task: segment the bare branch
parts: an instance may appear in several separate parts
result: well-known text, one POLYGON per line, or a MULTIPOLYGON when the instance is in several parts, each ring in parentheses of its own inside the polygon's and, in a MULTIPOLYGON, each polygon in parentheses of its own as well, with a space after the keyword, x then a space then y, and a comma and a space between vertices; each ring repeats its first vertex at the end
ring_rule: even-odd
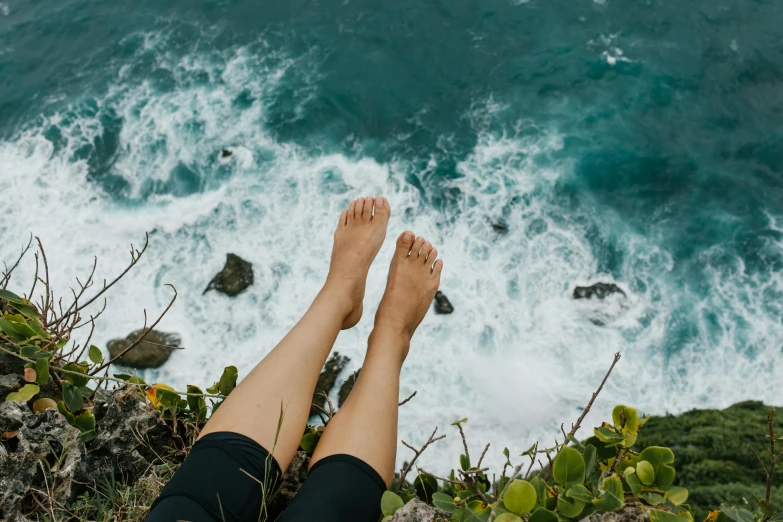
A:
POLYGON ((2 278, 0 281, 0 285, 5 290, 13 272, 18 266, 22 259, 24 257, 31 247, 33 238, 32 233, 26 247, 23 248, 19 256, 13 266, 9 270, 6 265, 4 270, 2 274, 2 278))
POLYGON ((414 452, 414 456, 410 463, 405 468, 402 472, 400 478, 396 493, 400 492, 403 484, 405 483, 405 479, 409 471, 412 469, 413 465, 421 454, 425 451, 428 446, 433 443, 446 437, 446 434, 435 437, 438 428, 436 427, 429 438, 420 449, 417 450, 406 442, 402 441, 403 444, 414 452))
POLYGON ((145 313, 145 325, 143 329, 143 333, 131 344, 111 359, 92 371, 89 375, 95 375, 105 368, 109 367, 113 363, 119 359, 140 343, 158 324, 170 309, 176 300, 178 295, 176 289, 173 285, 167 284, 174 291, 174 295, 166 308, 149 328, 146 327, 146 310, 145 313))
POLYGON ((489 447, 490 447, 490 443, 487 443, 476 465, 477 469, 481 467, 481 464, 486 454, 489 447))
POLYGON ((411 400, 412 398, 416 396, 417 392, 418 391, 414 391, 411 395, 399 403, 398 406, 401 406, 405 404, 411 400))

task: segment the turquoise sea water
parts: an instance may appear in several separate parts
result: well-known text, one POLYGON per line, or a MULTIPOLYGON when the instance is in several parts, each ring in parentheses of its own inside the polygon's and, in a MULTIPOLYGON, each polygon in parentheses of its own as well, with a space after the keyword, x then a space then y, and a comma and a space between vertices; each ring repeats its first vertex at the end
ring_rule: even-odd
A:
MULTIPOLYGON (((452 316, 428 316, 417 336, 403 376, 402 393, 420 392, 401 412, 400 435, 410 443, 426 437, 433 427, 468 415, 473 440, 523 450, 537 437, 552 438, 588 398, 617 350, 625 355, 597 406, 600 418, 620 399, 654 414, 753 399, 782 403, 783 288, 783 4, 772 0, 663 0, 304 1, 1 0, 0 21, 0 259, 11 260, 32 231, 44 240, 59 289, 64 290, 99 257, 99 278, 121 271, 131 242, 140 245, 147 230, 152 241, 145 261, 118 287, 95 334, 101 344, 142 325, 145 306, 150 314, 165 307, 174 283, 180 299, 161 327, 183 334, 186 346, 160 371, 145 376, 178 385, 210 385, 226 364, 238 364, 242 376, 283 336, 309 304, 327 270, 331 230, 341 208, 353 197, 383 192, 394 206, 390 237, 409 227, 437 244, 446 264, 442 288, 457 308, 452 316), (235 300, 201 292, 230 251, 254 262, 257 283, 235 300), (578 303, 569 298, 576 284, 616 282, 629 296, 604 303, 578 303), (490 223, 502 220, 509 226, 506 234, 494 233, 490 223), (218 158, 223 146, 235 151, 228 161, 218 158)), ((351 371, 358 368, 384 279, 389 244, 370 274, 364 322, 340 338, 336 349, 352 357, 351 371)), ((449 438, 429 455, 434 467, 446 468, 458 440, 449 438)))

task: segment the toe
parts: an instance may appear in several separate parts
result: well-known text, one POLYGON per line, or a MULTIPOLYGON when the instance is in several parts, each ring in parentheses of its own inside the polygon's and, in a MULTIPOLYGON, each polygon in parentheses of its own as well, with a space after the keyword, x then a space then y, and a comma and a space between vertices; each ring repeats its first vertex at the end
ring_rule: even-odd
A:
POLYGON ((404 231, 398 238, 396 244, 396 250, 395 254, 406 259, 411 251, 414 240, 414 236, 413 232, 409 231, 404 231))
POLYGON ((426 262, 429 253, 432 249, 432 243, 428 241, 426 241, 421 248, 420 259, 422 262, 422 264, 426 262))
POLYGON ((434 277, 436 277, 439 282, 443 266, 443 262, 441 259, 437 259, 434 264, 432 273, 434 277))
POLYGON ((348 217, 348 212, 347 210, 343 210, 339 217, 338 226, 337 225, 338 230, 346 225, 347 215, 348 217))
POLYGON ((438 249, 433 247, 429 252, 426 260, 424 264, 428 266, 428 267, 432 267, 437 257, 438 251, 436 250, 438 249))
POLYGON ((391 213, 391 209, 388 200, 384 197, 375 197, 375 207, 373 219, 374 223, 376 220, 383 223, 387 223, 391 213))
POLYGON ((361 219, 361 216, 364 208, 365 200, 363 197, 362 198, 358 198, 355 203, 356 203, 354 211, 354 219, 358 221, 361 219))
POLYGON ((352 200, 354 201, 351 201, 347 209, 346 210, 346 223, 351 223, 354 219, 355 211, 356 203, 357 205, 357 200, 352 200))
POLYGON ((374 201, 374 197, 367 197, 365 201, 362 214, 361 221, 365 223, 369 223, 372 217, 374 201))
POLYGON ((411 259, 413 260, 418 259, 422 247, 425 241, 423 237, 419 236, 414 241, 411 251, 411 259))

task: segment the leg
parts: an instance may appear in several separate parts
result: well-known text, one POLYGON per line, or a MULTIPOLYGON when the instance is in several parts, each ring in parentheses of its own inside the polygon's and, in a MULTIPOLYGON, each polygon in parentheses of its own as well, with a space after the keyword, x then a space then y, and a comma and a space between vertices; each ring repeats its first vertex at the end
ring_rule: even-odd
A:
POLYGON ((370 336, 364 365, 352 393, 326 428, 313 455, 311 467, 317 466, 319 461, 334 455, 350 455, 364 462, 377 472, 388 487, 392 481, 396 459, 399 388, 400 371, 408 351, 412 335, 427 312, 439 285, 443 262, 437 259, 437 250, 420 236, 414 240, 413 232, 404 232, 397 241, 397 247, 391 263, 386 290, 376 315, 374 330, 370 336))
POLYGON ((305 315, 289 333, 243 380, 212 416, 201 433, 200 438, 215 432, 232 432, 247 436, 271 452, 282 470, 286 469, 297 449, 307 421, 316 381, 340 330, 354 326, 360 320, 367 272, 384 240, 391 209, 386 198, 380 197, 354 200, 341 215, 334 236, 334 243, 329 274, 326 283, 305 315), (281 408, 285 411, 279 435, 277 431, 281 408))

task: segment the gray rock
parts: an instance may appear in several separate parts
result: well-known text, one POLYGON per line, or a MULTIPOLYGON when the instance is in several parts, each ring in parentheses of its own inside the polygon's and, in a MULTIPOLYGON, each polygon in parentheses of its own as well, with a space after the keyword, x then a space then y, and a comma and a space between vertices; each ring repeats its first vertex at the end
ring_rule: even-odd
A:
POLYGON ((341 386, 338 397, 338 407, 341 407, 347 399, 353 388, 361 370, 360 368, 350 376, 341 386))
POLYGON ((587 287, 581 287, 577 286, 574 290, 573 295, 573 299, 591 299, 595 297, 599 299, 603 299, 608 296, 614 294, 621 294, 622 296, 626 296, 625 292, 615 284, 611 283, 597 283, 587 287))
POLYGON ((389 522, 425 522, 448 521, 450 516, 449 514, 425 503, 417 499, 413 499, 395 512, 389 522))
POLYGON ((0 375, 0 397, 3 397, 9 393, 14 391, 21 387, 22 383, 22 375, 16 375, 11 374, 7 375, 0 375))
POLYGON ((454 308, 448 299, 442 292, 438 291, 434 298, 435 312, 438 314, 449 314, 453 312, 454 308))
MULTIPOLYGON (((322 393, 328 394, 333 387, 339 374, 350 360, 349 358, 341 356, 336 351, 326 363, 323 370, 318 379, 313 396, 312 403, 322 409, 326 406, 326 399, 322 393)), ((310 410, 310 416, 316 416, 320 410, 314 406, 310 410)))
POLYGON ((253 283, 254 277, 251 263, 249 263, 233 253, 229 253, 224 268, 212 280, 204 291, 215 290, 230 296, 235 296, 244 290, 253 283))
POLYGON ((304 451, 297 451, 286 472, 282 478, 279 491, 272 501, 269 507, 270 515, 269 520, 275 520, 275 515, 282 512, 292 500, 301 487, 307 476, 310 459, 304 451))
MULTIPOLYGON (((163 365, 168 359, 173 349, 167 346, 181 348, 181 340, 180 335, 152 330, 145 336, 144 340, 119 359, 116 363, 135 368, 157 368, 163 365)), ((142 329, 133 332, 124 339, 116 339, 108 342, 107 347, 112 358, 118 355, 143 334, 142 329)))
POLYGON ((221 150, 221 158, 225 158, 230 157, 234 154, 233 153, 230 149, 225 149, 225 148, 221 150))
POLYGON ((500 234, 504 234, 508 232, 508 225, 502 220, 498 220, 500 221, 492 222, 491 225, 494 231, 500 234))

